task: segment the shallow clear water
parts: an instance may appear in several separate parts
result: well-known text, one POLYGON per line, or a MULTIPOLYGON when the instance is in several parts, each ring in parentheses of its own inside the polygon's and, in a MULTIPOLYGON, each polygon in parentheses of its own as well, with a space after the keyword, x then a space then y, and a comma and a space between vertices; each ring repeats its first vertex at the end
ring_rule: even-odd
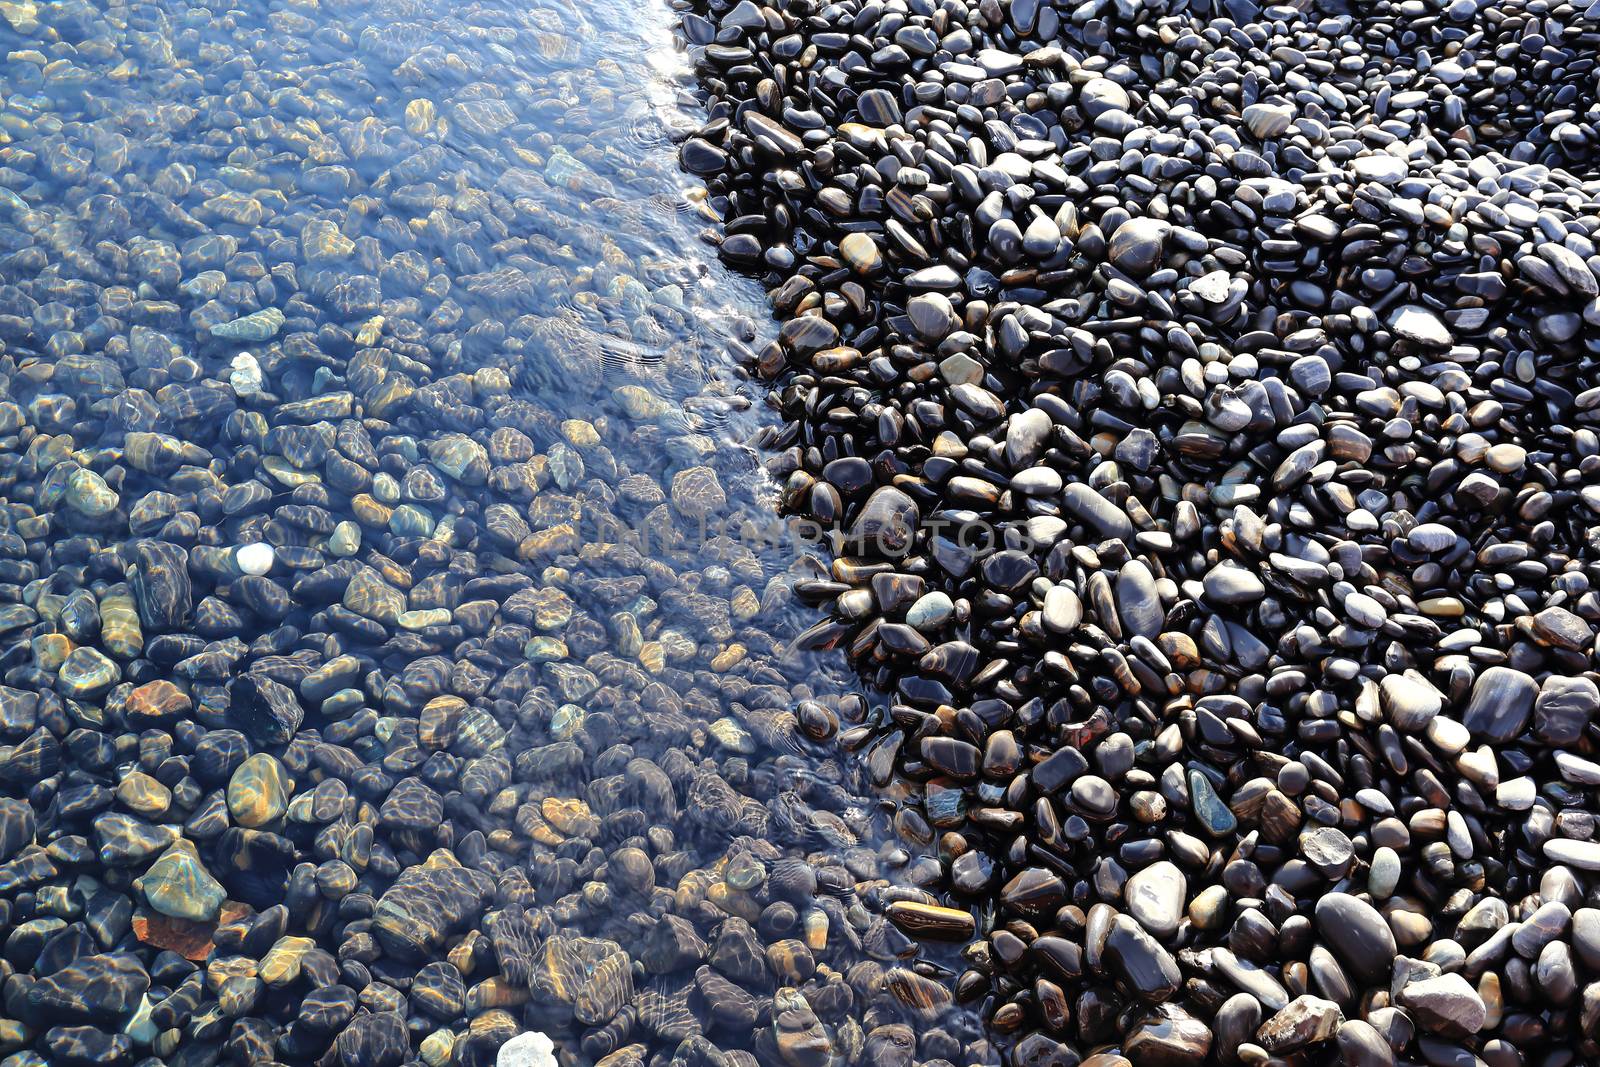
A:
MULTIPOLYGON (((739 348, 768 329, 760 291, 720 269, 700 235, 713 222, 677 169, 672 136, 693 122, 667 9, 607 3, 0 4, 5 76, 0 125, 0 491, 5 497, 0 595, 0 784, 34 809, 35 831, 3 873, 10 921, 59 946, 46 960, 128 957, 150 978, 149 992, 92 1019, 47 1009, 3 1037, 9 1066, 161 1057, 196 1064, 222 1053, 299 1061, 492 1063, 500 1041, 526 1028, 547 1029, 576 1061, 647 1062, 693 1037, 773 1063, 858 1060, 874 1027, 916 1024, 930 1053, 958 1055, 969 1021, 906 977, 912 966, 943 983, 952 961, 895 933, 883 908, 938 866, 889 833, 892 800, 877 800, 828 738, 870 714, 841 658, 790 650, 813 617, 787 583, 820 567, 772 540, 774 488, 746 440, 773 420, 738 368, 739 348), (309 934, 333 969, 203 993, 192 1010, 148 1018, 187 978, 178 959, 250 961, 309 934), (419 967, 448 958, 470 992, 459 1012, 421 1007, 419 967), (358 1014, 332 1027, 306 1024, 306 995, 324 977, 354 992, 358 1014), (697 928, 710 963, 647 950, 668 912, 697 928), (484 874, 473 886, 408 895, 395 887, 455 864, 484 874), (272 703, 278 685, 303 718, 272 703), (815 1014, 785 999, 796 985, 815 1014)), ((28 941, 11 962, 43 979, 28 941)))

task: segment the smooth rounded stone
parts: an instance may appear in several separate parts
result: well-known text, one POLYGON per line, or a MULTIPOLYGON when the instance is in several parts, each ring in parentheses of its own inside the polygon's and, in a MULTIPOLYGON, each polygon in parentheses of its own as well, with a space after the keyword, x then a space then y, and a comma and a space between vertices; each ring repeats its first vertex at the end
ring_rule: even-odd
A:
POLYGON ((1405 536, 1409 546, 1422 552, 1431 553, 1441 552, 1451 548, 1456 544, 1457 536, 1453 530, 1443 524, 1435 523, 1422 523, 1415 527, 1405 536))
POLYGON ((1572 914, 1567 904, 1557 900, 1549 900, 1542 904, 1530 915, 1523 920, 1511 938, 1511 944, 1514 951, 1525 959, 1536 959, 1545 946, 1566 934, 1571 922, 1572 914))
POLYGON ((1062 495, 1062 504, 1064 508, 1103 537, 1131 541, 1134 535, 1133 525, 1127 514, 1089 485, 1077 482, 1066 485, 1062 495))
POLYGON ((1388 674, 1381 680, 1380 686, 1383 708, 1393 726, 1398 730, 1411 733, 1422 730, 1442 711, 1444 698, 1439 691, 1422 679, 1400 674, 1388 674))
POLYGON ((852 233, 846 235, 841 241, 839 246, 842 257, 851 270, 860 275, 871 275, 880 271, 883 265, 882 253, 872 237, 864 233, 852 233))
POLYGON ((118 803, 139 815, 147 817, 159 817, 169 809, 172 801, 172 791, 158 780, 142 772, 135 771, 124 777, 113 791, 118 803))
POLYGON ((1176 960, 1136 922, 1124 915, 1118 915, 1113 921, 1110 932, 1105 941, 1105 958, 1113 973, 1136 997, 1149 1003, 1159 1003, 1170 999, 1180 986, 1183 977, 1176 960))
POLYGON ((1563 864, 1587 871, 1600 871, 1600 841, 1578 840, 1555 838, 1544 842, 1543 853, 1550 862, 1563 864))
POLYGON ((959 856, 952 862, 950 875, 952 888, 959 893, 970 895, 976 895, 984 892, 992 886, 996 876, 996 869, 992 858, 985 853, 972 851, 959 856))
POLYGON ((130 547, 131 560, 128 572, 129 585, 137 608, 139 625, 148 633, 180 631, 189 620, 193 604, 193 592, 189 572, 188 554, 182 547, 166 542, 140 539, 130 547))
POLYGON ((349 520, 344 520, 337 523, 327 542, 328 551, 335 556, 341 558, 348 558, 355 555, 361 546, 361 531, 359 525, 349 520))
POLYGON ((1077 593, 1069 585, 1059 584, 1051 587, 1044 597, 1042 608, 1042 617, 1045 624, 1052 632, 1060 634, 1070 633, 1078 628, 1083 619, 1083 605, 1077 593))
POLYGON ((923 939, 959 941, 963 942, 971 938, 976 927, 974 917, 967 911, 911 901, 897 901, 891 903, 885 913, 890 920, 913 937, 923 939))
POLYGON ((728 156, 722 149, 699 137, 693 137, 684 141, 679 150, 680 163, 686 171, 693 174, 707 176, 718 174, 727 166, 728 156))
POLYGON ((1352 593, 1343 601, 1343 607, 1346 614, 1356 625, 1369 629, 1376 629, 1382 626, 1388 617, 1388 613, 1375 598, 1361 593, 1352 593))
POLYGON ((75 700, 90 701, 102 696, 121 679, 121 670, 116 663, 93 647, 81 646, 69 653, 59 668, 56 678, 56 688, 64 696, 75 700))
POLYGON ((1161 263, 1166 240, 1170 231, 1170 225, 1159 220, 1139 217, 1123 222, 1112 234, 1108 243, 1108 253, 1111 264, 1118 269, 1136 278, 1142 278, 1152 273, 1161 263))
POLYGON ((235 552, 235 562, 242 574, 261 576, 270 572, 275 562, 275 552, 271 545, 261 542, 254 542, 240 546, 235 552))
POLYGON ((403 1016, 393 1010, 356 1015, 338 1036, 333 1046, 338 1067, 398 1067, 410 1055, 410 1040, 403 1016))
POLYGON ((1135 872, 1129 879, 1123 891, 1129 914, 1158 939, 1166 939, 1176 932, 1184 915, 1187 902, 1187 881, 1182 871, 1173 863, 1163 860, 1135 872))
POLYGON ((1494 666, 1485 670, 1475 682, 1461 722, 1470 732, 1496 742, 1507 742, 1515 739, 1522 733, 1532 713, 1539 688, 1534 679, 1525 673, 1508 667, 1494 666))
POLYGON ((1044 214, 1040 213, 1035 215, 1023 232, 1022 242, 1024 253, 1036 259, 1048 259, 1056 254, 1061 244, 1061 234, 1057 224, 1044 214))
POLYGON ((1242 991, 1224 1001, 1211 1020, 1215 1041, 1221 1048, 1237 1048, 1252 1040, 1260 1024, 1263 1012, 1261 1003, 1248 993, 1242 991))
POLYGON ((554 1043, 545 1034, 534 1031, 527 1031, 516 1036, 501 1046, 496 1056, 495 1067, 558 1067, 554 1043))
POLYGON ((1005 449, 1006 461, 1013 469, 1022 470, 1037 461, 1048 446, 1053 430, 1053 423, 1048 413, 1036 407, 1012 415, 1007 424, 1005 439, 1005 449))
POLYGON ((1368 874, 1368 891, 1373 898, 1380 901, 1388 899, 1398 888, 1403 872, 1403 863, 1399 855, 1394 849, 1387 846, 1382 846, 1374 851, 1368 874))
POLYGON ((1234 831, 1238 824, 1237 819, 1218 794, 1208 778, 1197 769, 1188 772, 1187 781, 1190 798, 1190 809, 1197 820, 1199 827, 1212 837, 1220 838, 1234 831))
POLYGON ((68 475, 66 482, 65 503, 76 511, 89 518, 103 518, 113 513, 121 503, 119 494, 111 489, 100 475, 86 468, 77 468, 68 475))
POLYGON ((1051 468, 1045 467, 1034 467, 1020 472, 1011 478, 1010 487, 1013 492, 1032 497, 1050 497, 1060 492, 1063 484, 1060 474, 1051 468))
POLYGON ((1340 1025, 1335 1036, 1341 1063, 1354 1067, 1394 1067, 1394 1049, 1370 1023, 1359 1019, 1349 1019, 1340 1025))
POLYGON ((1288 130, 1295 117, 1295 111, 1292 105, 1261 102, 1246 106, 1241 113, 1245 127, 1259 140, 1280 136, 1288 130))
POLYGON ((1092 818, 1101 819, 1109 818, 1115 812, 1118 802, 1118 796, 1114 787, 1103 778, 1096 775, 1083 775, 1072 780, 1070 796, 1073 806, 1092 818))
POLYGON ((224 889, 205 867, 193 845, 185 839, 179 839, 149 867, 142 877, 135 882, 151 907, 163 915, 193 922, 208 922, 216 919, 226 895, 224 889))
POLYGON ((1590 678, 1552 675, 1542 682, 1533 708, 1533 731, 1540 740, 1551 746, 1570 745, 1579 740, 1588 725, 1600 710, 1600 687, 1590 678))
POLYGON ((1450 331, 1433 311, 1414 305, 1402 305, 1390 317, 1390 326, 1398 336, 1421 345, 1431 347, 1447 347, 1454 342, 1450 331))
POLYGON ((779 343, 800 356, 811 356, 818 352, 836 347, 839 340, 839 330, 835 325, 818 314, 799 316, 790 320, 779 330, 779 343))
POLYGON ((985 371, 983 364, 964 353, 957 352, 940 361, 938 367, 940 377, 950 386, 979 384, 983 379, 985 371))
POLYGON ((1591 786, 1600 784, 1600 764, 1565 752, 1556 752, 1553 757, 1558 771, 1563 780, 1582 786, 1591 786))
POLYGON ((1394 185, 1405 178, 1409 170, 1404 160, 1386 153, 1375 153, 1370 155, 1360 156, 1350 161, 1350 170, 1360 179, 1383 185, 1394 185))
POLYGON ((1110 79, 1097 77, 1087 81, 1079 89, 1078 103, 1085 116, 1092 121, 1110 111, 1128 111, 1132 106, 1131 98, 1123 87, 1110 79))
POLYGON ((888 486, 883 486, 873 491, 855 518, 849 536, 852 541, 873 545, 880 556, 895 557, 906 549, 915 533, 921 512, 914 501, 902 491, 888 486))
POLYGON ((94 1067, 99 1064, 126 1062, 132 1054, 134 1044, 128 1035, 109 1033, 94 1026, 78 1025, 74 1026, 53 1026, 43 1034, 42 1043, 49 1056, 42 1060, 40 1067, 94 1067))
MULTIPOLYGON (((1288 991, 1269 971, 1237 956, 1229 950, 1220 946, 1212 951, 1212 960, 1219 972, 1254 1001, 1269 1010, 1276 1011, 1287 1005, 1290 999, 1288 991)), ((1259 1022, 1259 1017, 1248 1028, 1248 1034, 1253 1035, 1259 1022)), ((1317 959, 1314 952, 1311 960, 1313 976, 1317 975, 1316 963, 1317 959)))
POLYGON ((169 825, 156 825, 139 818, 120 813, 111 812, 96 817, 93 824, 100 861, 110 866, 136 866, 148 862, 178 839, 180 828, 169 825))
POLYGON ((1115 593, 1118 616, 1127 635, 1153 639, 1162 632, 1166 618, 1153 574, 1143 562, 1135 560, 1124 564, 1118 573, 1115 585, 1115 593))
POLYGON ((1572 943, 1573 949, 1579 960, 1585 967, 1594 968, 1600 959, 1600 910, 1588 906, 1574 910, 1572 920, 1572 943))
POLYGON ((123 711, 132 725, 141 727, 173 720, 188 714, 194 705, 189 695, 163 677, 132 689, 123 711))
POLYGON ((1397 952, 1396 938, 1381 913, 1365 901, 1346 893, 1334 892, 1325 894, 1318 899, 1314 911, 1317 929, 1321 938, 1352 973, 1369 982, 1382 982, 1389 974, 1397 952))
POLYGON ((959 325, 959 320, 948 298, 942 293, 919 293, 907 301, 906 312, 913 328, 924 341, 934 343, 941 341, 959 325))
POLYGON ((1265 585, 1255 573, 1237 565, 1220 564, 1207 571, 1204 580, 1205 596, 1219 605, 1234 605, 1254 602, 1266 594, 1265 585))
POLYGON ((280 761, 267 753, 258 753, 246 759, 233 774, 227 787, 227 802, 230 815, 236 824, 250 828, 260 828, 276 822, 287 810, 293 785, 280 761))
POLYGON ((1531 777, 1524 776, 1499 783, 1495 791, 1495 802, 1498 807, 1510 811, 1527 811, 1533 807, 1537 799, 1538 785, 1531 777))
POLYGON ((271 339, 287 321, 283 312, 277 308, 268 308, 225 322, 212 325, 210 331, 212 338, 242 343, 258 343, 271 339))

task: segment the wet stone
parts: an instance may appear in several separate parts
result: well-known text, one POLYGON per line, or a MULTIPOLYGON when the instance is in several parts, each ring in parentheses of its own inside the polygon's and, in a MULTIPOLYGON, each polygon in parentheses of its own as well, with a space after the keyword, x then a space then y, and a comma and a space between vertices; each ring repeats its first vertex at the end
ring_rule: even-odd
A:
POLYGON ((1510 741, 1521 733, 1533 710, 1538 691, 1538 684, 1524 672, 1497 666, 1486 669, 1474 684, 1470 700, 1462 716, 1462 724, 1474 733, 1495 741, 1510 741))
POLYGON ((244 343, 252 343, 266 341, 275 335, 286 320, 282 311, 275 308, 269 308, 211 326, 211 336, 218 339, 244 343))
POLYGON ((31 806, 26 801, 10 798, 0 798, 0 864, 10 859, 25 846, 33 843, 38 824, 36 816, 31 806))
POLYGON ((142 540, 132 544, 128 580, 138 611, 139 621, 144 630, 155 633, 179 630, 188 620, 193 604, 192 586, 188 571, 188 555, 182 547, 166 542, 142 540))
POLYGON ((1110 261, 1118 269, 1136 277, 1142 277, 1151 273, 1160 263, 1168 230, 1168 225, 1155 219, 1135 218, 1123 223, 1111 235, 1108 248, 1110 261))
MULTIPOLYGON (((1187 1067, 1204 1063, 1213 1046, 1213 1033, 1203 1022, 1176 1008, 1165 1008, 1143 1017, 1131 1027, 1122 1045, 1129 1058, 1125 1063, 1147 1063, 1164 1067, 1187 1067)), ((1119 1067, 1111 1062, 1093 1067, 1119 1067)))
POLYGON ((230 814, 234 822, 241 826, 256 828, 266 826, 278 820, 287 811, 292 783, 283 766, 277 759, 267 753, 258 753, 245 760, 233 774, 227 788, 227 801, 230 814))
POLYGON ((447 1021, 460 1015, 466 1007, 466 987, 460 972, 449 962, 437 961, 428 964, 418 971, 412 983, 410 997, 412 1003, 437 1019, 447 1021))
POLYGON ((271 678, 247 673, 239 676, 230 683, 228 689, 230 718, 249 734, 268 744, 284 744, 292 738, 304 719, 304 711, 293 691, 271 678))
POLYGON ((1333 1037, 1345 1019, 1337 1003, 1310 995, 1301 995, 1264 1022, 1256 1035, 1257 1044, 1269 1052, 1289 1052, 1321 1043, 1333 1037))
POLYGON ((225 897, 225 891, 206 868, 193 845, 186 840, 180 839, 151 865, 138 882, 145 899, 153 909, 172 918, 195 922, 206 922, 216 918, 225 897))
POLYGON ((1315 914, 1317 930, 1339 958, 1354 973, 1369 980, 1380 980, 1387 975, 1396 952, 1394 935, 1381 914, 1365 901, 1346 893, 1327 893, 1316 903, 1315 914))
POLYGON ((1157 939, 1165 939, 1176 932, 1187 903, 1187 882, 1181 870, 1171 862, 1161 861, 1140 870, 1130 877, 1124 891, 1130 915, 1157 939))
POLYGON ((150 983, 150 978, 139 961, 131 955, 118 953, 89 955, 77 958, 34 984, 27 995, 30 1005, 57 1018, 77 1022, 115 1026, 135 1009, 150 983))
POLYGON ((395 1012, 378 1012, 369 1014, 358 1014, 339 1035, 334 1046, 339 1067, 396 1067, 406 1059, 410 1050, 410 1041, 403 1016, 395 1012))
POLYGON ((1146 565, 1138 561, 1131 561, 1123 566, 1116 581, 1116 598, 1119 618, 1126 634, 1154 638, 1162 631, 1165 617, 1153 576, 1146 565))
POLYGON ((1464 1038, 1476 1033, 1482 1028, 1486 1018, 1485 1004, 1477 991, 1462 975, 1453 973, 1409 983, 1400 989, 1395 1001, 1407 1010, 1421 1028, 1449 1038, 1464 1038))
POLYGON ((57 672, 56 686, 63 696, 78 700, 92 700, 102 695, 121 679, 121 671, 114 662, 94 648, 80 647, 68 654, 57 672))

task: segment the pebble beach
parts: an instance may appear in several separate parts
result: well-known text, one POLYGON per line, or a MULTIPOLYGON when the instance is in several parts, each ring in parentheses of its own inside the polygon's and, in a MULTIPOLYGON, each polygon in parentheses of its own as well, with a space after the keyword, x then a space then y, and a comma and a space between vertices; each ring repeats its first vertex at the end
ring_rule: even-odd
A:
POLYGON ((1573 3, 933 0, 605 0, 0 2, 0 1067, 1565 1067, 1600 1062, 1600 249, 1600 12, 1573 3))

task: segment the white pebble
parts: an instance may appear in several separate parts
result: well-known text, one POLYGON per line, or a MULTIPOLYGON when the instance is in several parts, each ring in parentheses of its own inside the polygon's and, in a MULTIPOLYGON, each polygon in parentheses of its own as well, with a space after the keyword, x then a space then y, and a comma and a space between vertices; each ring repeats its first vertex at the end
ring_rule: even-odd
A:
POLYGON ((1496 804, 1503 809, 1513 811, 1522 811, 1530 809, 1537 799, 1537 785, 1531 777, 1525 776, 1500 783, 1496 791, 1496 804))
POLYGON ((232 360, 229 382, 238 396, 249 396, 261 392, 263 384, 263 375, 259 362, 254 355, 248 352, 239 352, 232 360))
POLYGON ((530 1031, 518 1035, 500 1047, 496 1059, 496 1067, 558 1067, 552 1040, 544 1034, 536 1031, 530 1031))
POLYGON ((275 560, 275 552, 271 546, 261 541, 240 546, 235 552, 235 561, 242 573, 249 575, 265 575, 270 571, 275 560))

